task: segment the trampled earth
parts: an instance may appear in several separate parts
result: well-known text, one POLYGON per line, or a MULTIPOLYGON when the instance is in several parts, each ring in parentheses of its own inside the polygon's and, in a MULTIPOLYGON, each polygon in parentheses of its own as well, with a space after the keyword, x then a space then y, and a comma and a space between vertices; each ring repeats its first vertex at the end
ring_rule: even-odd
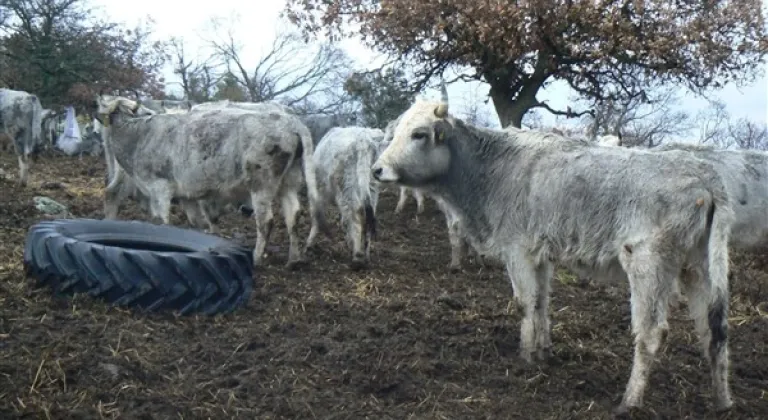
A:
MULTIPOLYGON (((232 314, 214 317, 176 317, 172 314, 140 314, 132 310, 111 308, 87 296, 54 297, 48 288, 34 288, 22 271, 22 253, 27 228, 44 217, 33 207, 32 196, 44 195, 66 205, 76 217, 103 218, 104 158, 42 157, 31 167, 31 186, 21 189, 16 183, 16 156, 2 154, 0 160, 6 179, 0 179, 0 418, 160 418, 425 419, 604 419, 620 400, 631 367, 632 345, 627 285, 603 286, 579 283, 561 272, 555 285, 551 308, 555 356, 547 363, 525 366, 517 357, 520 315, 502 267, 470 261, 461 274, 448 272, 449 248, 444 219, 431 200, 417 223, 412 198, 402 215, 394 215, 397 189, 384 190, 379 207, 379 234, 370 271, 354 272, 348 269, 348 252, 338 225, 333 228, 335 240, 324 239, 307 267, 299 271, 284 270, 288 242, 279 216, 271 239, 269 265, 255 273, 255 289, 248 306, 232 314)), ((652 374, 644 408, 632 417, 768 419, 768 258, 765 251, 747 255, 732 255, 731 306, 731 380, 735 406, 730 413, 718 416, 712 411, 709 369, 699 353, 685 306, 672 310, 671 330, 652 374)), ((222 218, 223 234, 252 246, 256 237, 253 222, 236 213, 222 218)), ((124 219, 149 219, 130 201, 119 216, 124 219)), ((173 224, 188 227, 185 216, 174 206, 173 224)), ((304 211, 300 229, 303 239, 309 231, 304 211)))

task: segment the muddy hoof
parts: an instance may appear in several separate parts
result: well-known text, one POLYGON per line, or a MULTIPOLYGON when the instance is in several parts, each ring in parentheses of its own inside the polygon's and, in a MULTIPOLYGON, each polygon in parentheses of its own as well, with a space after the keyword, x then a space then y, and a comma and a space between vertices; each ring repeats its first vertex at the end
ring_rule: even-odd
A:
POLYGON ((362 270, 367 269, 368 265, 368 264, 365 260, 359 259, 353 259, 350 264, 350 268, 355 271, 359 271, 362 270))
POLYGON ((454 274, 457 273, 461 272, 461 266, 459 265, 449 265, 449 272, 454 274))
POLYGON ((628 406, 623 403, 621 403, 612 410, 613 418, 618 419, 629 419, 633 408, 628 406))
POLYGON ((733 406, 733 401, 729 398, 724 399, 726 400, 717 400, 716 398, 715 405, 715 411, 719 414, 726 413, 724 412, 730 411, 733 406))
POLYGON ((304 260, 305 259, 302 259, 298 260, 288 261, 285 266, 287 269, 293 271, 308 266, 308 261, 304 260))
POLYGON ((547 347, 545 348, 540 348, 537 352, 537 360, 544 362, 550 359, 554 356, 554 353, 552 347, 547 347))

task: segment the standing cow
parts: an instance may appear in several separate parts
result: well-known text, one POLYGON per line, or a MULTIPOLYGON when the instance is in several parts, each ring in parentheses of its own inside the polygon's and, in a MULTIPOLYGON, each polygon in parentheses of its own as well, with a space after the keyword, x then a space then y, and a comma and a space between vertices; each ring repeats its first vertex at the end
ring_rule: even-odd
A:
POLYGON ((43 145, 42 126, 42 117, 43 109, 39 100, 36 95, 22 91, 7 89, 0 89, 0 124, 3 131, 12 141, 19 164, 19 182, 23 187, 28 183, 29 157, 38 151, 36 150, 43 145))
POLYGON ((635 340, 634 359, 629 380, 617 414, 641 406, 652 364, 666 330, 669 293, 673 283, 682 271, 681 285, 689 301, 688 307, 711 369, 715 407, 720 411, 733 406, 728 379, 728 238, 733 216, 724 184, 712 165, 683 152, 655 152, 603 146, 550 134, 531 132, 508 132, 475 127, 449 116, 446 97, 440 103, 418 99, 403 115, 392 140, 371 169, 378 181, 423 188, 447 201, 458 213, 473 245, 505 261, 516 299, 524 309, 521 331, 521 356, 525 362, 551 354, 549 298, 555 264, 561 264, 579 273, 590 272, 600 277, 628 279, 631 293, 631 325, 635 340))
MULTIPOLYGON (((458 215, 445 200, 428 193, 417 187, 409 187, 401 185, 399 188, 399 198, 395 209, 395 213, 399 213, 402 209, 406 200, 408 191, 410 190, 417 202, 417 214, 423 213, 423 203, 425 194, 434 200, 438 208, 443 214, 446 220, 451 250, 451 254, 449 270, 453 272, 457 272, 461 270, 463 260, 468 248, 472 249, 479 260, 482 256, 473 248, 469 246, 462 231, 462 224, 458 215)), ((402 117, 402 115, 385 126, 383 142, 386 145, 392 141, 394 134, 394 130, 402 117)), ((447 96, 447 92, 444 92, 444 96, 447 96)))
POLYGON ((384 134, 380 129, 357 127, 336 127, 328 131, 314 152, 314 157, 319 197, 316 213, 312 214, 312 227, 307 240, 307 248, 313 245, 319 230, 319 220, 325 220, 320 213, 325 211, 327 201, 334 200, 341 216, 341 222, 346 234, 347 242, 352 251, 351 268, 356 270, 365 268, 370 261, 370 246, 376 232, 376 210, 379 194, 378 182, 372 179, 370 169, 378 155, 384 134))
POLYGON ((237 200, 248 194, 254 209, 257 233, 253 264, 260 265, 273 225, 272 202, 279 196, 290 240, 288 267, 294 268, 302 259, 296 227, 296 217, 299 210, 298 190, 302 182, 302 166, 308 189, 310 212, 314 211, 318 199, 312 155, 313 147, 308 129, 294 116, 274 111, 262 113, 237 109, 223 109, 175 114, 162 114, 136 118, 134 114, 140 104, 123 97, 107 100, 97 96, 99 114, 108 116, 108 128, 106 153, 116 162, 115 175, 106 190, 105 217, 116 217, 116 195, 124 173, 130 176, 137 187, 149 197, 151 214, 168 224, 171 201, 175 196, 188 205, 207 200, 237 200))

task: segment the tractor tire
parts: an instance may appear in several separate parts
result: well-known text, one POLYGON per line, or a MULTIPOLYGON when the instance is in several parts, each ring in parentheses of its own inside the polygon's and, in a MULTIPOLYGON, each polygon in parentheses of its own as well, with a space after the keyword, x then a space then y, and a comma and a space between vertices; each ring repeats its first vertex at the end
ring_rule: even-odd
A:
POLYGON ((30 227, 26 239, 23 259, 26 276, 35 278, 37 287, 48 285, 59 295, 86 293, 116 306, 135 307, 147 312, 171 310, 184 315, 199 313, 210 315, 231 312, 247 303, 253 288, 253 257, 249 249, 219 237, 192 230, 137 221, 81 219, 62 219, 41 222, 30 227))

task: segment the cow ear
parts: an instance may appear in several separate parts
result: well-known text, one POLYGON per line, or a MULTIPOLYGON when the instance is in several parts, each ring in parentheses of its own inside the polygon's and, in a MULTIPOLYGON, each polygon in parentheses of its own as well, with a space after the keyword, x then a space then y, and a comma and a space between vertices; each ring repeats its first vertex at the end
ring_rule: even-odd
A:
POLYGON ((444 120, 439 120, 435 122, 433 129, 434 129, 434 138, 436 144, 442 144, 445 140, 445 139, 450 133, 452 127, 450 123, 444 120))

